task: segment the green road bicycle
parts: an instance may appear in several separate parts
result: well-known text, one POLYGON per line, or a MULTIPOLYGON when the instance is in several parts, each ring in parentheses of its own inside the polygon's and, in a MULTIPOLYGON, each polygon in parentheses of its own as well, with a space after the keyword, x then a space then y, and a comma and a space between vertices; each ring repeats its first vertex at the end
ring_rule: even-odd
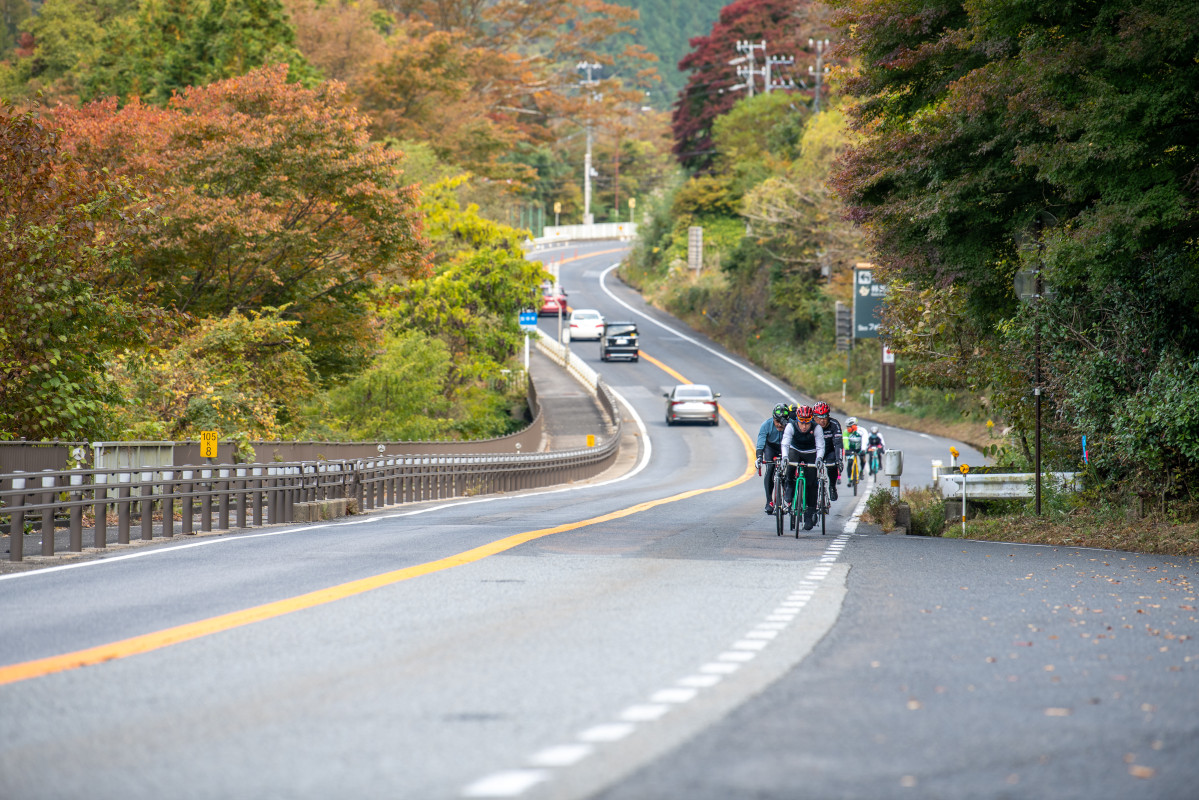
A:
POLYGON ((869 473, 872 478, 877 474, 881 467, 881 460, 880 449, 876 447, 869 450, 869 473))

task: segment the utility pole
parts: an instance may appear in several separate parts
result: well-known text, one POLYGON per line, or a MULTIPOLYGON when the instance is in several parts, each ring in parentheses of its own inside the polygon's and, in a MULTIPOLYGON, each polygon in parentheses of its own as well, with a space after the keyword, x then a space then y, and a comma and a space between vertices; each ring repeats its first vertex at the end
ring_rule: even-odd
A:
POLYGON ((754 97, 757 75, 767 76, 766 68, 758 69, 756 65, 755 51, 761 50, 765 60, 766 56, 766 44, 765 39, 757 43, 746 40, 739 40, 736 44, 736 50, 744 55, 729 61, 729 65, 737 65, 737 76, 746 79, 745 83, 741 83, 729 88, 735 90, 746 88, 748 97, 754 97))
MULTIPOLYGON (((584 206, 583 225, 591 225, 595 221, 590 211, 591 192, 592 154, 592 144, 593 140, 591 120, 589 113, 586 122, 586 148, 584 168, 584 206)), ((586 91, 588 87, 596 86, 600 81, 593 79, 593 71, 602 69, 603 64, 588 62, 579 62, 576 67, 577 70, 586 71, 586 79, 580 81, 580 86, 586 91)))
POLYGON ((825 51, 829 48, 829 39, 817 40, 809 39, 809 48, 815 48, 817 55, 815 68, 808 66, 808 72, 815 78, 815 91, 813 109, 814 114, 820 113, 820 100, 823 78, 829 74, 829 68, 823 64, 825 51))
POLYGON ((774 89, 788 89, 797 87, 793 79, 789 78, 776 82, 773 77, 772 68, 780 66, 789 66, 794 65, 795 61, 794 57, 788 56, 767 56, 766 61, 764 74, 765 80, 765 92, 769 93, 774 89))

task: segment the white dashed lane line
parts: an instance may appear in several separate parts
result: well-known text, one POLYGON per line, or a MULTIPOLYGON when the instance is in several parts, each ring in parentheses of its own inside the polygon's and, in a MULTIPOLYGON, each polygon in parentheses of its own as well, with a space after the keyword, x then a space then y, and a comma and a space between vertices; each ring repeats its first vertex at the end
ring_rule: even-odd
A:
POLYGON ((548 747, 527 758, 530 768, 501 771, 481 778, 462 789, 462 797, 483 798, 517 797, 537 785, 553 779, 554 770, 571 767, 592 755, 604 744, 618 742, 633 734, 638 726, 656 722, 676 708, 699 697, 703 690, 717 685, 763 651, 798 615, 833 569, 823 564, 835 562, 853 534, 864 503, 863 496, 843 534, 831 541, 820 559, 823 565, 813 567, 797 585, 765 618, 711 661, 700 666, 695 674, 684 677, 671 686, 652 693, 646 702, 627 707, 616 715, 617 722, 596 725, 578 733, 574 742, 548 747))

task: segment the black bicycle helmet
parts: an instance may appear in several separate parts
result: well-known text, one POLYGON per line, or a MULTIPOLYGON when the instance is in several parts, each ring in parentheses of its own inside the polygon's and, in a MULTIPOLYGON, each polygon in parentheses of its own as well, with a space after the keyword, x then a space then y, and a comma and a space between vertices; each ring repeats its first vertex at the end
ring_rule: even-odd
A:
POLYGON ((774 408, 772 414, 773 418, 776 419, 786 421, 790 415, 790 410, 788 405, 779 402, 774 408))

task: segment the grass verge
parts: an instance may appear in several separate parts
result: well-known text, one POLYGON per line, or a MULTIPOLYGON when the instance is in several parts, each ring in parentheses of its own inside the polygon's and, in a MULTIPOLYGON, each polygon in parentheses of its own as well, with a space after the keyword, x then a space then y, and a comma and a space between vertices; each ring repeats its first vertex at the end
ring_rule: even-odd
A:
POLYGON ((947 538, 963 538, 1060 546, 1087 547, 1132 552, 1182 556, 1199 556, 1199 523, 1193 520, 1185 521, 1155 512, 1143 518, 1131 517, 1126 511, 1111 509, 1079 509, 1064 516, 1037 516, 1027 513, 1007 513, 995 515, 982 515, 966 521, 964 537, 960 525, 948 525, 943 534, 947 538))

